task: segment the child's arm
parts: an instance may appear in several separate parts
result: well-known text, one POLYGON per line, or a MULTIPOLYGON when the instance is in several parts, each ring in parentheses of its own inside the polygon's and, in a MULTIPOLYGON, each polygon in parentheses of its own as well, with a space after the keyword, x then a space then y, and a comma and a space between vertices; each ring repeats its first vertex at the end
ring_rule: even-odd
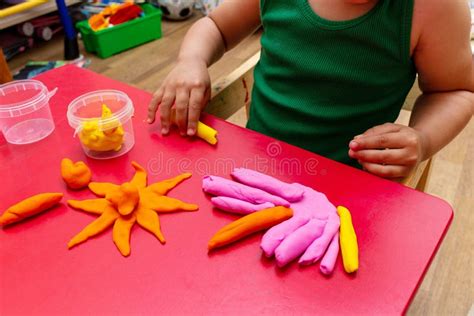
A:
POLYGON ((158 106, 160 113, 162 134, 167 134, 170 126, 170 114, 173 104, 176 109, 176 121, 181 134, 194 135, 201 111, 209 100, 211 91, 209 74, 207 68, 219 59, 224 53, 254 31, 260 24, 259 0, 248 0, 244 1, 224 1, 209 17, 205 17, 196 22, 187 33, 181 46, 176 65, 166 78, 161 86, 155 93, 149 106, 148 115, 148 122, 153 124, 158 106))
POLYGON ((465 1, 457 0, 448 2, 439 0, 420 0, 420 11, 423 12, 420 33, 413 55, 419 75, 419 82, 423 95, 419 97, 413 109, 409 127, 389 123, 372 128, 349 143, 349 155, 358 160, 367 171, 383 177, 397 178, 407 176, 419 162, 429 158, 451 141, 468 123, 474 112, 474 71, 470 40, 470 13, 465 1))

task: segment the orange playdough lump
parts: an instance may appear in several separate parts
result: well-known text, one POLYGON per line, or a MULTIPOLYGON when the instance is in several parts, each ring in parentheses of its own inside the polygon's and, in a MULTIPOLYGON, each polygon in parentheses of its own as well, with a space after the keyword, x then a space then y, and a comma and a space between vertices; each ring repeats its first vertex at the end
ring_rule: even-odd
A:
POLYGON ((139 192, 136 186, 130 183, 126 182, 119 186, 118 188, 107 193, 105 198, 114 205, 115 205, 120 214, 125 216, 131 214, 137 205, 140 199, 139 192))
POLYGON ((71 159, 65 158, 61 162, 61 175, 64 181, 69 188, 74 190, 81 189, 88 186, 91 180, 92 176, 91 170, 89 168, 84 162, 80 161, 74 163, 71 159))
POLYGON ((35 195, 23 200, 16 204, 10 207, 4 212, 0 218, 0 225, 3 226, 17 222, 34 215, 38 214, 51 208, 60 202, 63 196, 63 193, 43 193, 35 195))

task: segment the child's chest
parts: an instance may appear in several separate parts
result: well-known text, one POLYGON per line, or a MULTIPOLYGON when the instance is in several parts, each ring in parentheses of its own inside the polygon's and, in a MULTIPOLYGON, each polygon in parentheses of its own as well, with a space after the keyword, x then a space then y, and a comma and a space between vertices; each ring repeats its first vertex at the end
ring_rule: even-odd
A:
MULTIPOLYGON (((355 19, 366 14, 375 7, 380 0, 307 0, 314 12, 319 16, 325 19, 333 21, 343 21, 355 19)), ((414 12, 412 24, 411 43, 410 52, 412 53, 414 50, 418 41, 421 25, 420 19, 418 18, 420 9, 419 7, 423 5, 424 1, 414 0, 414 12)))

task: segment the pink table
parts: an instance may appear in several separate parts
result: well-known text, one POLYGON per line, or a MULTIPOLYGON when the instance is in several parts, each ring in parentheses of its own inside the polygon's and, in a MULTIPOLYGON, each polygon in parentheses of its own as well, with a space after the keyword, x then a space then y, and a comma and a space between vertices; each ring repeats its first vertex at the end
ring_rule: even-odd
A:
POLYGON ((94 197, 88 190, 77 192, 66 191, 59 174, 59 162, 64 157, 86 161, 93 171, 95 180, 122 183, 134 174, 130 164, 133 159, 146 167, 153 182, 187 171, 193 172, 193 177, 171 192, 170 196, 199 204, 199 212, 161 215, 161 224, 167 243, 164 247, 149 233, 135 226, 131 239, 132 255, 127 258, 122 257, 113 243, 110 230, 69 251, 65 245, 72 237, 95 218, 62 205, 42 215, 0 231, 0 315, 167 314, 236 314, 241 315, 264 314, 400 314, 405 311, 450 224, 453 214, 449 205, 442 200, 378 178, 254 132, 243 129, 208 115, 203 120, 219 131, 219 143, 215 148, 202 141, 182 138, 175 133, 165 138, 158 134, 158 127, 143 123, 150 94, 85 70, 67 66, 37 77, 50 88, 59 87, 58 94, 50 101, 56 125, 56 131, 43 141, 27 146, 0 145, 0 210, 23 198, 36 193, 50 191, 66 192, 65 199, 81 199, 94 197), (260 234, 253 236, 242 242, 208 255, 206 249, 207 241, 220 228, 237 217, 213 210, 209 199, 201 190, 201 177, 208 173, 227 176, 233 167, 242 165, 272 174, 285 181, 298 181, 325 193, 334 204, 346 206, 351 210, 360 245, 360 271, 352 276, 345 274, 339 257, 334 274, 329 278, 320 274, 318 265, 301 269, 295 262, 285 269, 276 268, 274 261, 262 257, 259 247, 260 234), (68 103, 77 96, 93 90, 110 88, 125 91, 135 103, 134 127, 136 136, 136 146, 124 157, 108 161, 96 161, 85 157, 67 122, 66 111, 68 103))

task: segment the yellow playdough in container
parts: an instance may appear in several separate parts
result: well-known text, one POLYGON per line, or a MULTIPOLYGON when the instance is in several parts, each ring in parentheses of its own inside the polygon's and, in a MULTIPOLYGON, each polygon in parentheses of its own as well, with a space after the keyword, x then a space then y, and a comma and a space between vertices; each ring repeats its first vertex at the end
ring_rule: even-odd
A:
POLYGON ((101 90, 85 94, 77 98, 70 103, 67 114, 70 126, 75 129, 75 135, 79 140, 86 155, 92 158, 101 159, 106 159, 120 156, 128 152, 134 146, 134 138, 132 118, 134 110, 132 102, 128 96, 122 92, 114 90, 101 90))

